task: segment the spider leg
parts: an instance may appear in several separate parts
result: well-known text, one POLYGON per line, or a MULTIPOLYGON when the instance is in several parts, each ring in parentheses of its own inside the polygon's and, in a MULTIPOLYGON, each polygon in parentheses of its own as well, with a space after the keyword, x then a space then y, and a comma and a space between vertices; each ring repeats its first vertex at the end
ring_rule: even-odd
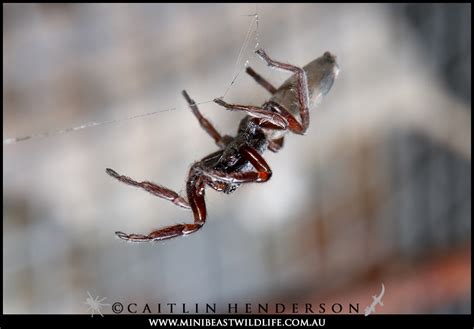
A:
POLYGON ((259 107, 250 105, 246 105, 230 104, 226 102, 219 98, 217 98, 213 101, 229 110, 234 111, 243 111, 247 113, 251 116, 261 119, 262 124, 266 124, 274 129, 279 129, 286 130, 288 127, 288 123, 286 119, 282 115, 271 110, 265 107, 259 107))
POLYGON ((194 220, 194 224, 178 224, 153 231, 147 235, 139 234, 129 234, 118 231, 115 235, 124 240, 134 242, 140 242, 157 241, 169 239, 180 236, 188 235, 197 231, 205 224, 207 213, 204 196, 205 196, 205 186, 208 185, 214 188, 215 184, 211 179, 217 179, 230 182, 239 183, 262 182, 268 181, 272 174, 270 167, 259 153, 254 149, 244 145, 240 150, 241 155, 252 164, 257 171, 255 172, 244 172, 226 173, 219 171, 210 169, 202 166, 202 161, 196 163, 192 166, 188 177, 187 186, 187 194, 190 206, 193 212, 194 220))
POLYGON ((291 132, 302 135, 305 133, 306 129, 303 124, 298 121, 292 113, 288 111, 285 107, 273 101, 268 101, 266 105, 272 108, 278 113, 285 118, 288 123, 288 128, 291 132))
POLYGON ((309 94, 307 78, 306 73, 302 68, 289 64, 276 61, 272 59, 267 55, 263 49, 259 49, 255 52, 267 63, 268 66, 286 71, 293 72, 297 76, 296 83, 296 89, 301 119, 302 121, 301 128, 294 130, 293 132, 301 134, 305 133, 309 125, 309 94))
POLYGON ((119 231, 115 234, 120 238, 127 241, 136 242, 159 241, 169 239, 180 236, 184 236, 198 231, 204 224, 207 216, 205 201, 204 197, 205 185, 210 183, 206 177, 201 172, 199 168, 200 161, 191 167, 187 184, 187 192, 189 203, 194 215, 194 224, 179 224, 166 227, 153 231, 147 235, 139 234, 128 234, 119 231))
POLYGON ((214 127, 211 122, 204 117, 200 112, 194 100, 190 98, 187 92, 183 89, 182 94, 188 103, 193 113, 198 120, 202 128, 213 138, 215 142, 220 148, 224 148, 233 137, 227 136, 221 136, 217 130, 214 127))
POLYGON ((133 186, 140 187, 144 189, 148 192, 154 195, 172 202, 172 203, 183 208, 190 209, 189 203, 181 196, 177 193, 165 187, 146 181, 138 182, 124 175, 120 175, 115 171, 107 167, 106 173, 123 183, 133 186))
POLYGON ((169 226, 152 232, 147 235, 139 234, 129 234, 119 231, 115 232, 116 236, 124 240, 132 242, 144 242, 157 241, 169 239, 180 236, 184 236, 193 233, 201 228, 202 224, 177 224, 179 225, 169 226))
POLYGON ((267 181, 272 177, 272 172, 270 167, 262 156, 253 148, 249 146, 245 145, 240 148, 240 152, 243 157, 253 165, 256 171, 240 172, 233 172, 227 173, 220 171, 209 169, 203 173, 212 179, 216 179, 226 181, 230 183, 250 183, 254 182, 258 183, 267 181))
POLYGON ((246 69, 246 73, 248 73, 255 81, 269 92, 269 93, 273 94, 278 90, 273 85, 256 72, 250 67, 247 67, 246 69))

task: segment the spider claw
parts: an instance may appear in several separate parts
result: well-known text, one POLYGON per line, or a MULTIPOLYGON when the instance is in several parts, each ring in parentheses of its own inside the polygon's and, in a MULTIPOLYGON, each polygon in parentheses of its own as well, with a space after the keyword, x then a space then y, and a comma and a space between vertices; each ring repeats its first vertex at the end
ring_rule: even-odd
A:
POLYGON ((266 55, 265 51, 261 48, 260 48, 256 50, 255 53, 262 57, 266 56, 266 55))
POLYGON ((262 60, 266 62, 267 66, 271 67, 275 67, 274 61, 271 59, 270 58, 262 48, 257 49, 255 52, 262 60))
POLYGON ((189 95, 186 90, 182 90, 182 94, 186 101, 190 104, 194 104, 194 102, 189 95))
POLYGON ((216 98, 213 100, 216 104, 226 107, 227 103, 226 102, 221 99, 223 98, 216 98))
POLYGON ((118 238, 125 240, 128 240, 128 234, 125 233, 120 231, 116 231, 115 234, 118 238))
POLYGON ((106 168, 106 173, 115 178, 117 178, 121 176, 116 172, 113 170, 109 168, 106 168))

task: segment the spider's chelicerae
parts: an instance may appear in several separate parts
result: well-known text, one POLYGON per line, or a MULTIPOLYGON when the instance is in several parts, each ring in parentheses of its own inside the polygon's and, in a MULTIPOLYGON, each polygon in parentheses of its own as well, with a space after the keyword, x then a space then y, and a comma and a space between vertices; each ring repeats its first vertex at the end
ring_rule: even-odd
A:
POLYGON ((154 195, 172 202, 178 206, 192 210, 194 217, 194 224, 178 224, 153 231, 147 235, 116 232, 117 236, 122 239, 135 242, 164 240, 193 233, 202 228, 205 223, 207 215, 205 200, 205 187, 208 186, 215 190, 229 194, 236 190, 241 184, 267 182, 273 173, 262 155, 267 148, 276 153, 283 145, 284 135, 289 131, 303 136, 309 125, 309 110, 317 105, 322 97, 329 91, 338 73, 339 69, 334 56, 328 51, 302 68, 273 60, 261 48, 256 52, 270 67, 294 73, 277 89, 248 66, 247 73, 271 94, 271 98, 260 107, 248 105, 229 104, 220 99, 215 99, 214 102, 231 111, 243 111, 248 114, 241 122, 236 136, 221 136, 213 126, 200 112, 195 102, 189 96, 186 91, 181 92, 202 127, 215 141, 220 150, 209 155, 192 165, 189 172, 186 186, 187 198, 165 187, 146 181, 138 182, 109 168, 105 169, 107 173, 121 182, 144 189, 154 195), (295 119, 299 116, 300 120, 295 119))

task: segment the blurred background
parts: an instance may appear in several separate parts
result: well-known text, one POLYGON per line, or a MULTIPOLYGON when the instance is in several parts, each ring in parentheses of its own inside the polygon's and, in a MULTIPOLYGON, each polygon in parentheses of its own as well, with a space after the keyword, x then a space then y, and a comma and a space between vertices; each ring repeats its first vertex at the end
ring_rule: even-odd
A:
POLYGON ((3 4, 3 138, 29 136, 94 122, 118 122, 3 146, 3 304, 5 313, 87 313, 86 294, 107 298, 104 303, 216 303, 221 306, 230 303, 342 303, 347 314, 347 304, 360 304, 360 314, 385 284, 384 307, 376 307, 377 313, 471 313, 471 4, 399 4, 395 5, 329 4, 168 4, 114 5, 92 4, 3 4), (209 218, 202 230, 188 237, 150 244, 131 244, 115 238, 114 232, 147 233, 156 228, 192 220, 192 214, 147 193, 115 181, 103 172, 107 166, 138 180, 149 180, 183 192, 189 165, 217 149, 210 137, 201 129, 179 93, 185 88, 220 132, 233 135, 243 114, 228 112, 208 101, 223 95, 228 102, 261 105, 270 95, 243 72, 245 62, 278 86, 289 74, 269 70, 252 53, 257 42, 275 59, 303 66, 327 50, 336 53, 341 70, 337 82, 319 107, 311 113, 311 124, 306 136, 288 135, 280 153, 265 153, 274 174, 269 183, 248 185, 229 196, 209 190, 206 195, 209 218), (160 113, 131 120, 121 119, 156 111, 160 113), (258 28, 253 15, 258 12, 258 28))

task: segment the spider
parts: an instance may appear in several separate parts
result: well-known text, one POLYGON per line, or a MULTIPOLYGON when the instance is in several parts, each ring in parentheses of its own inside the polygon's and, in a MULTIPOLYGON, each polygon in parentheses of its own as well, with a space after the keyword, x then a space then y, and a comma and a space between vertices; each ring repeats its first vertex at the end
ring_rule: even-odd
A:
POLYGON ((262 183, 268 181, 272 175, 271 169, 261 154, 267 149, 276 153, 282 148, 285 134, 289 131, 303 136, 309 125, 309 110, 317 105, 323 96, 328 93, 339 71, 335 56, 328 51, 302 68, 271 59, 262 48, 255 52, 270 67, 293 73, 280 87, 276 88, 251 68, 247 67, 246 72, 273 96, 261 106, 230 104, 218 97, 213 101, 228 110, 246 112, 247 116, 241 120, 236 137, 226 135, 222 136, 200 112, 194 100, 183 89, 182 93, 190 108, 202 127, 214 140, 219 150, 194 163, 189 170, 186 186, 187 199, 172 190, 148 181, 138 182, 107 167, 106 173, 121 182, 132 186, 139 187, 156 196, 170 201, 180 207, 193 210, 194 223, 174 225, 155 230, 148 234, 129 234, 119 231, 114 233, 121 239, 134 242, 158 241, 191 234, 202 228, 206 221, 207 215, 205 200, 206 185, 217 191, 230 194, 245 183, 262 183), (299 115, 301 122, 296 119, 299 115))

